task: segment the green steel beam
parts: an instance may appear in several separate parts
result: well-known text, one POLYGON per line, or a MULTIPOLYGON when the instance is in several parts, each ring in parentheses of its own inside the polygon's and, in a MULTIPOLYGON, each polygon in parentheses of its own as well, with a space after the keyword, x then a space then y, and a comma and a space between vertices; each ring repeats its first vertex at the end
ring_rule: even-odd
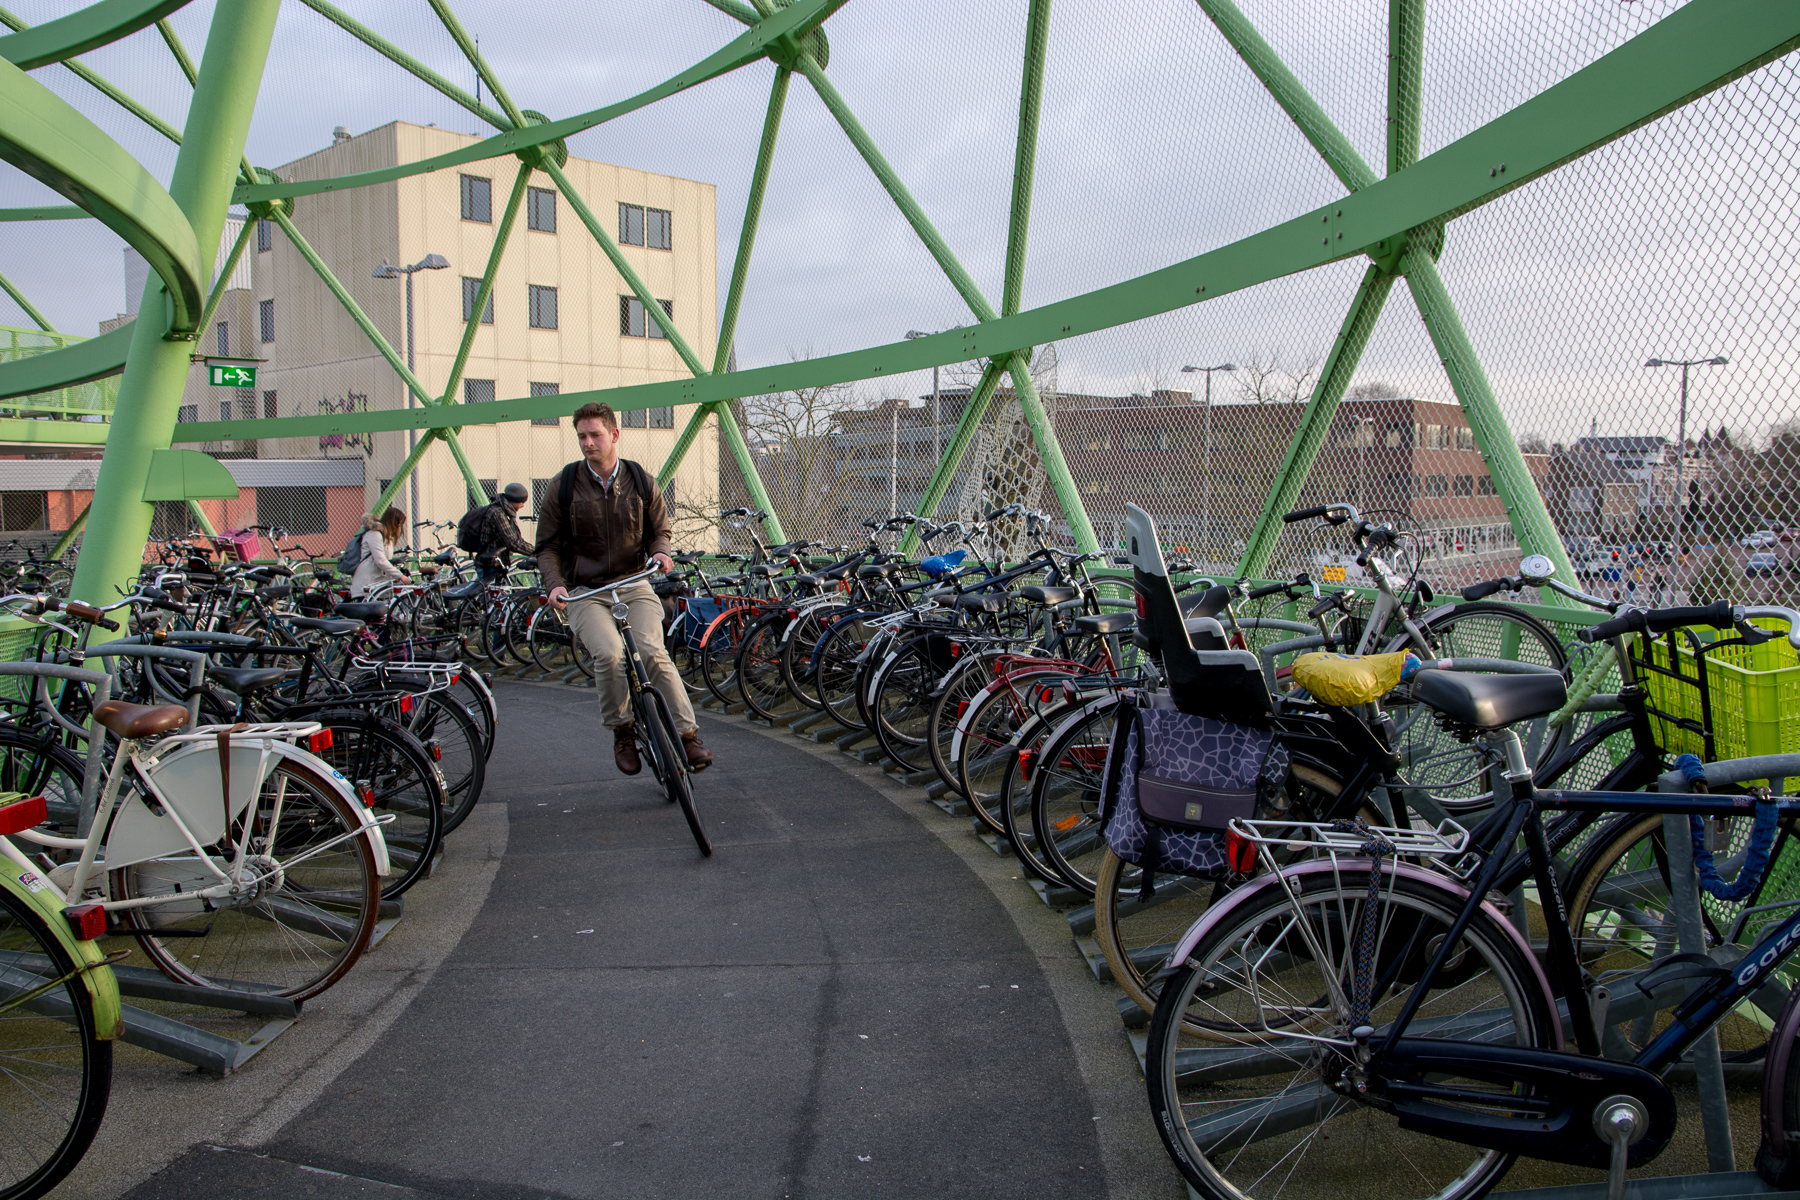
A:
POLYGON ((752 454, 729 403, 719 404, 717 411, 722 434, 738 466, 745 484, 758 508, 770 514, 763 524, 774 542, 786 542, 787 536, 779 515, 767 496, 752 454))
POLYGON ((1033 435, 1050 482, 1077 546, 1084 553, 1098 553, 1099 546, 1095 532, 1068 467, 1051 420, 1043 406, 1030 373, 1030 365, 1023 352, 1014 352, 1009 365, 1022 413, 1033 435))
POLYGON ((184 6, 190 0, 97 0, 78 11, 0 39, 0 56, 24 71, 63 61, 123 38, 156 22, 184 6))
MULTIPOLYGON (((439 435, 439 430, 428 430, 414 445, 392 478, 381 492, 371 507, 371 512, 381 513, 392 503, 394 498, 421 461, 428 448, 439 435)), ((413 513, 410 519, 419 520, 419 514, 413 513)))
POLYGON ((124 368, 126 354, 136 324, 135 320, 110 332, 53 350, 0 364, 0 399, 47 392, 119 374, 124 368))
POLYGON ((481 317, 492 294, 496 276, 525 196, 532 170, 531 165, 521 163, 494 237, 473 310, 470 314, 438 403, 450 404, 462 379, 475 337, 481 325, 481 317))
MULTIPOLYGON (((759 146, 717 341, 713 374, 724 373, 729 366, 737 322, 777 139, 792 72, 784 67, 777 67, 759 146)), ((658 473, 658 486, 667 487, 708 417, 718 411, 720 405, 716 402, 696 407, 658 473)), ((772 512, 765 494, 754 497, 759 508, 772 512)), ((755 483, 755 490, 763 489, 759 475, 755 483)))
POLYGON ((819 15, 837 7, 843 0, 798 0, 694 66, 627 100, 569 118, 507 130, 468 147, 407 164, 320 180, 239 187, 233 198, 240 203, 328 192, 388 182, 473 162, 499 157, 562 140, 764 58, 770 46, 797 30, 804 33, 819 15))
MULTIPOLYGON (((1009 358, 991 360, 973 389, 943 457, 935 468, 920 502, 918 513, 932 519, 948 488, 949 484, 978 432, 1000 378, 1006 373, 1010 362, 1009 358)), ((918 527, 908 528, 900 548, 903 553, 911 554, 918 546, 918 527)))
POLYGON ((505 130, 512 127, 504 116, 482 104, 474 97, 325 0, 299 0, 302 4, 318 13, 432 88, 498 129, 505 130))
MULTIPOLYGON (((1413 166, 1329 205, 1193 258, 1126 281, 976 326, 923 338, 733 373, 482 405, 482 414, 395 410, 239 423, 207 422, 188 427, 200 438, 273 437, 505 422, 530 417, 565 416, 580 404, 599 399, 620 410, 687 404, 863 379, 985 357, 1137 321, 1331 262, 1386 254, 1413 228, 1472 210, 1742 76, 1800 44, 1800 7, 1782 0, 1719 0, 1682 7, 1623 46, 1413 166)), ((78 346, 0 367, 0 395, 7 394, 12 371, 78 350, 78 346)), ((48 390, 66 381, 52 380, 29 390, 48 390)))
POLYGON ((481 485, 464 451, 452 430, 443 430, 438 432, 438 437, 448 446, 464 480, 467 491, 473 506, 485 505, 492 499, 481 485))
MULTIPOLYGON (((647 314, 661 314, 662 310, 650 290, 625 258, 614 240, 557 163, 546 157, 539 167, 550 176, 607 257, 643 305, 647 314)), ((693 375, 703 376, 709 373, 671 320, 664 318, 659 321, 667 340, 693 375)))
POLYGON ((50 550, 46 557, 54 561, 69 551, 84 527, 91 508, 91 500, 77 515, 50 550))
POLYGON ((0 222, 82 219, 87 219, 92 215, 79 207, 72 205, 55 205, 4 209, 0 209, 0 222))
MULTIPOLYGON (((1394 276, 1373 264, 1367 269, 1322 370, 1316 387, 1290 443, 1283 462, 1273 478, 1271 489, 1236 572, 1240 576, 1260 576, 1266 569, 1285 526, 1281 516, 1293 508, 1303 488, 1393 284, 1394 276)), ((1359 496, 1359 505, 1367 502, 1359 496)))
POLYGON ((228 288, 229 281, 241 258, 255 229, 257 219, 251 218, 244 221, 225 263, 215 277, 198 326, 202 334, 209 327, 228 288))
MULTIPOLYGON (((169 123, 132 98, 96 72, 74 59, 67 59, 61 64, 71 72, 169 140, 179 145, 182 135, 169 123)), ((16 31, 23 31, 32 27, 4 8, 0 8, 0 23, 16 31)))
MULTIPOLYGON (((1516 532, 1522 554, 1540 553, 1549 556, 1562 579, 1574 580, 1576 574, 1521 452, 1505 420, 1488 379, 1431 256, 1416 251, 1408 254, 1405 269, 1411 292, 1471 428, 1478 449, 1516 532)), ((1574 602, 1550 593, 1544 598, 1572 606, 1574 602)))
POLYGON ((0 287, 44 332, 56 332, 50 323, 14 284, 4 274, 0 272, 0 287))
POLYGON ((1200 5, 1247 66, 1269 92, 1348 190, 1355 192, 1376 182, 1377 176, 1355 148, 1232 0, 1198 0, 1200 5))
MULTIPOLYGON (((131 155, 60 97, 12 64, 0 62, 0 96, 8 115, 0 131, 0 156, 92 214, 145 256, 152 271, 160 278, 175 309, 171 327, 179 334, 193 331, 203 305, 205 272, 195 233, 177 203, 131 155)), ((148 310, 154 313, 164 306, 159 294, 148 310)))
POLYGON ((797 69, 805 76, 885 190, 978 320, 985 322, 994 320, 998 315, 932 223, 812 56, 808 53, 798 56, 797 69))
POLYGON ((1010 317, 1021 310, 1028 228, 1035 173, 1035 161, 1049 23, 1050 0, 1031 0, 1027 21, 1027 34, 1019 110, 1005 277, 1001 313, 1010 317))
POLYGON ((0 419, 0 444, 75 445, 83 446, 102 445, 106 443, 111 426, 103 422, 95 422, 12 417, 0 419))
MULTIPOLYGON (((411 371, 368 316, 294 225, 288 213, 277 207, 272 211, 271 218, 369 339, 377 351, 408 387, 423 399, 431 394, 411 371)), ((227 440, 223 439, 201 438, 189 440, 227 440)), ((282 436, 276 433, 261 436, 282 436)))
POLYGON ((156 22, 156 28, 173 55, 191 87, 198 82, 198 68, 168 20, 162 19, 156 22))
MULTIPOLYGON (((92 502, 92 520, 75 573, 70 595, 103 599, 137 577, 154 507, 141 499, 155 450, 169 447, 190 365, 188 345, 164 339, 160 321, 136 321, 125 375, 92 502)), ((167 193, 194 244, 217 247, 275 24, 280 0, 235 0, 215 7, 200 73, 167 193)), ((154 315, 162 288, 154 278, 147 283, 139 311, 154 315)))
POLYGON ((187 498, 185 502, 192 516, 194 517, 200 531, 209 536, 217 536, 218 531, 212 524, 197 500, 192 498, 187 498))
POLYGON ((1422 91, 1424 28, 1424 0, 1389 0, 1389 38, 1387 144, 1387 174, 1394 175, 1417 162, 1420 147, 1422 126, 1422 91))
POLYGON ((508 124, 514 128, 522 128, 528 123, 500 82, 497 76, 489 67, 445 0, 427 0, 430 5, 477 73, 479 79, 486 81, 508 119, 508 124))

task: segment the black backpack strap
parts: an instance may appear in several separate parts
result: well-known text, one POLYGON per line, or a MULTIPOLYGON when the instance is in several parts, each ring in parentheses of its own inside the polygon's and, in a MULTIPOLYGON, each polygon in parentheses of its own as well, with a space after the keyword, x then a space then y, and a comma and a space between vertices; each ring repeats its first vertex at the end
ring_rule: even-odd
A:
POLYGON ((561 561, 565 587, 575 586, 572 523, 571 519, 572 499, 576 470, 584 464, 579 460, 565 466, 560 475, 558 486, 559 521, 558 532, 558 554, 561 561))

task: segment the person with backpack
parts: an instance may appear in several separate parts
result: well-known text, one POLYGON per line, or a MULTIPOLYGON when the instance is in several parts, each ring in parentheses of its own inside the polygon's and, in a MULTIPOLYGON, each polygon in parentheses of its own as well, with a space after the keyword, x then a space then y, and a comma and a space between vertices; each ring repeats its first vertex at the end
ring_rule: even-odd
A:
POLYGON ((374 588, 389 582, 410 580, 410 575, 391 561, 390 550, 398 545, 406 526, 406 514, 397 508, 389 507, 379 520, 369 513, 363 517, 363 533, 352 541, 339 561, 339 569, 351 574, 351 598, 363 598, 374 588))
POLYGON ((512 552, 531 556, 534 547, 521 534, 516 515, 523 507, 529 494, 524 485, 514 482, 509 484, 485 506, 470 509, 459 521, 457 531, 457 547, 475 556, 482 579, 489 583, 503 581, 509 571, 512 552))
MULTIPOLYGON (((613 622, 610 599, 596 594, 568 604, 569 589, 594 587, 643 571, 646 558, 654 558, 664 572, 672 570, 670 527, 665 500, 653 477, 641 465, 618 456, 619 425, 612 409, 603 403, 587 403, 574 412, 574 425, 583 458, 562 468, 539 512, 536 554, 549 601, 560 611, 567 607, 572 630, 593 657, 603 724, 615 732, 615 765, 628 776, 642 769, 630 707, 622 641, 613 622)), ((691 770, 704 770, 715 758, 702 744, 686 689, 664 646, 662 603, 646 580, 619 592, 629 609, 629 622, 651 682, 666 699, 691 770)))

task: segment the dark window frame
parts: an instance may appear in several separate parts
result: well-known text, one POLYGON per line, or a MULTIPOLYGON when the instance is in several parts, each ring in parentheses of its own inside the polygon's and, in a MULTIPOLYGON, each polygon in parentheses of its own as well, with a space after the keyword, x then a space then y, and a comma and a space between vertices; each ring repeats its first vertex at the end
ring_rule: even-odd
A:
POLYGON ((555 330, 559 329, 557 287, 544 285, 528 285, 528 321, 530 329, 555 330))
POLYGON ((465 404, 486 403, 494 402, 497 398, 496 381, 492 379, 465 378, 463 382, 463 400, 465 404))
POLYGON ((555 234, 557 230, 557 193, 554 189, 534 187, 527 188, 526 206, 529 230, 555 234))
POLYGON ((271 251, 273 247, 273 232, 274 224, 272 220, 259 218, 257 222, 257 249, 258 253, 271 251))
MULTIPOLYGON (((480 277, 471 277, 463 276, 462 281, 463 297, 462 320, 466 324, 470 318, 483 281, 480 277)), ((490 290, 480 324, 494 325, 494 293, 490 290)))
POLYGON ((275 302, 273 298, 258 301, 258 307, 259 329, 260 339, 263 344, 271 344, 276 341, 275 324, 275 302))
MULTIPOLYGON (((534 382, 529 383, 529 394, 534 397, 560 394, 560 384, 552 382, 534 382)), ((535 417, 530 419, 530 426, 553 427, 558 427, 560 423, 559 417, 535 417)))
POLYGON ((459 178, 461 220, 492 225, 492 178, 461 174, 459 178))

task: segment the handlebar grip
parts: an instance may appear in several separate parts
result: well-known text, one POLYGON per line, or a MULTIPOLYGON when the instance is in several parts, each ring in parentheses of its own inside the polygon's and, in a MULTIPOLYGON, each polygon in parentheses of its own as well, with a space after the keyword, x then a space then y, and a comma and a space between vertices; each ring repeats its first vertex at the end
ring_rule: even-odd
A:
POLYGON ((1291 523, 1324 517, 1331 511, 1330 506, 1315 506, 1315 507, 1289 512, 1283 518, 1284 523, 1291 523))
POLYGON ((1247 595, 1247 599, 1254 600, 1277 594, 1285 593, 1291 585, 1285 583, 1278 583, 1251 590, 1247 595))
POLYGON ((1729 629, 1735 627, 1734 608, 1729 602, 1720 601, 1708 606, 1681 606, 1661 609, 1633 611, 1577 631, 1577 638, 1588 643, 1605 640, 1630 632, 1657 634, 1692 625, 1703 625, 1721 629, 1729 629))
POLYGON ((1511 581, 1505 577, 1469 586, 1462 589, 1460 593, 1464 600, 1475 601, 1508 588, 1511 581))

